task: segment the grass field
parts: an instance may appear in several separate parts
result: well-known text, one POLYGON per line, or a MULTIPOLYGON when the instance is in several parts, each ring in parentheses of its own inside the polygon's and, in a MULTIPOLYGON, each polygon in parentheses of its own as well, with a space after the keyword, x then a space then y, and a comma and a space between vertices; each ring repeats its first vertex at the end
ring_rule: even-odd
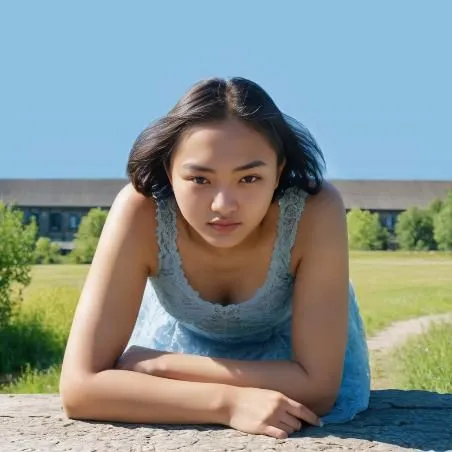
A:
POLYGON ((452 312, 452 255, 424 252, 420 253, 384 252, 355 253, 350 255, 350 276, 355 287, 368 335, 372 334, 388 326, 395 321, 437 313, 452 312))
MULTIPOLYGON (((61 359, 76 304, 89 266, 71 265, 51 266, 37 266, 33 268, 32 283, 25 291, 25 298, 18 315, 10 327, 0 331, 0 392, 25 393, 57 392, 61 359)), ((452 256, 438 253, 362 252, 350 254, 350 276, 353 281, 368 335, 371 335, 395 321, 436 313, 452 312, 452 256)), ((447 326, 433 330, 424 337, 417 338, 395 352, 385 365, 390 371, 391 387, 428 389, 442 391, 451 391, 452 357, 451 335, 447 326)))
POLYGON ((408 340, 406 344, 393 353, 387 365, 391 366, 395 369, 394 376, 394 384, 401 389, 411 389, 434 390, 441 393, 452 393, 452 327, 450 323, 433 325, 428 334, 408 340))

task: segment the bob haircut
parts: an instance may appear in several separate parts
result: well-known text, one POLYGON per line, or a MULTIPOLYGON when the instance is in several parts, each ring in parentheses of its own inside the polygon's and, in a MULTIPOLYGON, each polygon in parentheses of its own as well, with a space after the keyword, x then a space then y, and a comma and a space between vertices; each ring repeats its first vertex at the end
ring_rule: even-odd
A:
POLYGON ((304 126, 292 118, 282 113, 271 98, 258 84, 244 78, 235 77, 230 79, 212 78, 201 81, 192 86, 167 115, 157 120, 142 131, 134 143, 130 153, 127 165, 127 176, 136 190, 145 196, 163 199, 172 195, 172 188, 166 171, 169 166, 172 153, 176 147, 181 136, 189 127, 206 123, 219 122, 232 118, 238 119, 263 135, 276 152, 278 165, 285 161, 285 165, 273 199, 279 198, 288 187, 296 186, 310 194, 315 194, 320 191, 323 181, 324 157, 314 138, 304 126))

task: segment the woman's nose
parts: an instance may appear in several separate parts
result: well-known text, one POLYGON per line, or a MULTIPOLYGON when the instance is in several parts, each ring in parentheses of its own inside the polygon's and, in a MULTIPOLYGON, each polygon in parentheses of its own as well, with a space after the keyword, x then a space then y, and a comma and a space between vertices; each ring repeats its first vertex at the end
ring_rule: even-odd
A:
POLYGON ((217 193, 214 197, 212 203, 212 211, 219 212, 222 216, 226 216, 237 210, 237 201, 235 195, 229 191, 223 190, 217 193))

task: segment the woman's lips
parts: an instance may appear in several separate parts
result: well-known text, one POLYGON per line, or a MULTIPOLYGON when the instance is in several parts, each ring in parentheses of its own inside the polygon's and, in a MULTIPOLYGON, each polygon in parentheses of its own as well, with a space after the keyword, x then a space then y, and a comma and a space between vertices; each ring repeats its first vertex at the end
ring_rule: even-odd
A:
POLYGON ((217 231, 224 232, 229 232, 239 227, 241 223, 235 222, 216 222, 214 223, 208 223, 211 227, 217 231))

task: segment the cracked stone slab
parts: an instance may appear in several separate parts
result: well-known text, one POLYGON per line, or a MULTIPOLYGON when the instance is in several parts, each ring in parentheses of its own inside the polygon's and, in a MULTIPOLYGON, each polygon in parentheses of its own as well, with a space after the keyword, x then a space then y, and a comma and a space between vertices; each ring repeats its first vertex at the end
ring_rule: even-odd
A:
POLYGON ((68 419, 63 412, 58 395, 0 395, 0 452, 75 451, 147 451, 151 452, 170 451, 207 451, 211 452, 236 451, 295 451, 299 450, 328 451, 415 451, 452 451, 452 394, 440 394, 423 391, 380 390, 372 392, 370 408, 347 424, 329 425, 322 428, 308 427, 284 440, 278 440, 263 436, 249 435, 225 427, 202 425, 154 425, 76 421, 68 419))

